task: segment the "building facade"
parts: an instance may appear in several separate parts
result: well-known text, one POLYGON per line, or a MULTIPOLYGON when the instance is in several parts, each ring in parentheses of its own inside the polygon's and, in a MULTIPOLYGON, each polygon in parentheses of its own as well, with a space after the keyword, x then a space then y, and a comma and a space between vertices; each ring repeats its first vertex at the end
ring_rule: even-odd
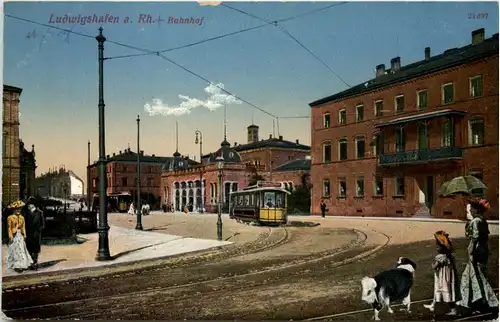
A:
MULTIPOLYGON (((137 154, 129 148, 107 156, 106 157, 107 194, 131 193, 135 201, 137 190, 137 154)), ((164 164, 172 159, 171 157, 162 157, 154 155, 145 155, 144 151, 140 151, 141 179, 141 198, 152 206, 159 207, 161 190, 160 185, 160 181, 161 171, 164 164)), ((86 168, 89 173, 90 183, 90 193, 97 194, 99 190, 99 170, 97 161, 86 168)), ((195 161, 187 159, 186 162, 190 164, 196 163, 195 161)))
POLYGON ((2 140, 3 144, 2 157, 2 204, 5 206, 14 201, 20 199, 26 200, 30 196, 35 195, 35 180, 36 162, 34 148, 33 144, 31 152, 25 149, 24 144, 20 139, 19 132, 20 125, 19 118, 19 110, 20 96, 22 92, 21 88, 5 85, 3 87, 3 109, 2 140))
POLYGON ((241 144, 236 143, 232 146, 225 138, 216 152, 202 156, 202 163, 190 166, 184 162, 178 153, 164 165, 161 177, 162 193, 162 203, 173 206, 175 210, 182 210, 186 205, 191 211, 202 210, 209 212, 217 212, 219 194, 222 194, 224 212, 228 209, 230 193, 241 189, 253 184, 258 180, 278 182, 285 188, 291 189, 301 184, 302 175, 309 172, 310 163, 292 163, 297 160, 303 160, 310 155, 310 147, 299 143, 297 139, 295 142, 284 140, 282 136, 275 138, 271 136, 265 140, 259 140, 259 126, 251 125, 247 128, 248 140, 247 144, 241 144), (223 157, 222 180, 222 188, 219 188, 219 180, 218 157, 223 157))
POLYGON ((36 187, 37 195, 41 197, 52 197, 64 199, 77 199, 84 196, 84 181, 71 170, 67 170, 63 166, 58 169, 52 169, 36 178, 36 187))
POLYGON ((451 218, 464 218, 465 210, 459 198, 438 196, 437 192, 442 183, 457 176, 473 175, 483 180, 489 189, 473 192, 487 198, 492 206, 489 217, 498 220, 498 33, 485 40, 484 28, 473 32, 471 44, 461 48, 454 48, 432 58, 429 47, 425 49, 423 60, 402 67, 399 57, 392 59, 390 68, 386 69, 384 65, 377 66, 375 78, 344 91, 311 103, 312 115, 312 155, 311 180, 314 184, 312 190, 312 214, 320 214, 320 201, 325 200, 330 215, 365 216, 417 216, 451 218))

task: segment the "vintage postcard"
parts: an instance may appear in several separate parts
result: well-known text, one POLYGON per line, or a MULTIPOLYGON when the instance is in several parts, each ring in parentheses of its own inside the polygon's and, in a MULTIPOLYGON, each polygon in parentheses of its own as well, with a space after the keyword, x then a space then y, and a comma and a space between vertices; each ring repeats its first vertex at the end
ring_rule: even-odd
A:
POLYGON ((2 319, 113 320, 226 320, 339 321, 343 320, 430 321, 489 321, 498 319, 499 247, 499 7, 497 2, 279 2, 169 1, 147 2, 6 2, 3 7, 2 264, 2 319))

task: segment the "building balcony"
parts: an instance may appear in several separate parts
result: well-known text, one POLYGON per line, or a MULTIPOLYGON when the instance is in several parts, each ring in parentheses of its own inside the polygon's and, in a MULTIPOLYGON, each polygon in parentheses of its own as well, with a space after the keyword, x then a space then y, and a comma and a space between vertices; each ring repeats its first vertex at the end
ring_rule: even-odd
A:
POLYGON ((459 159, 463 159, 463 149, 458 147, 440 147, 442 148, 426 149, 421 149, 384 154, 379 155, 379 166, 395 166, 403 164, 422 163, 436 161, 450 160, 459 159))

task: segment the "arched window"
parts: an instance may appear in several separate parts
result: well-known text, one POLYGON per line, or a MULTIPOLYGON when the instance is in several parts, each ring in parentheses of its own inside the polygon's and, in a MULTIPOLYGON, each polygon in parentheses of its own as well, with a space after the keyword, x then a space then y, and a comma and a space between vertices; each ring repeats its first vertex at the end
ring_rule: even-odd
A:
POLYGON ((338 159, 341 160, 347 160, 348 156, 347 155, 347 139, 343 138, 338 141, 338 159))

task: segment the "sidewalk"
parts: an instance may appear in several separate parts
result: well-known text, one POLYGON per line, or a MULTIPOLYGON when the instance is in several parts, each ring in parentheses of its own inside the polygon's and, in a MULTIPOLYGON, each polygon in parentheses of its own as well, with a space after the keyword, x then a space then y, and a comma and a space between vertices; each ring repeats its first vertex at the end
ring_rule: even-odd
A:
POLYGON ((109 238, 109 247, 114 260, 101 262, 94 260, 98 247, 98 234, 94 233, 79 236, 82 240, 82 244, 64 245, 43 245, 39 258, 39 271, 26 271, 20 274, 6 268, 6 245, 2 245, 2 277, 23 276, 51 272, 98 267, 158 258, 198 251, 220 246, 232 244, 232 242, 224 241, 220 242, 216 240, 192 238, 149 231, 141 231, 110 225, 109 238))

